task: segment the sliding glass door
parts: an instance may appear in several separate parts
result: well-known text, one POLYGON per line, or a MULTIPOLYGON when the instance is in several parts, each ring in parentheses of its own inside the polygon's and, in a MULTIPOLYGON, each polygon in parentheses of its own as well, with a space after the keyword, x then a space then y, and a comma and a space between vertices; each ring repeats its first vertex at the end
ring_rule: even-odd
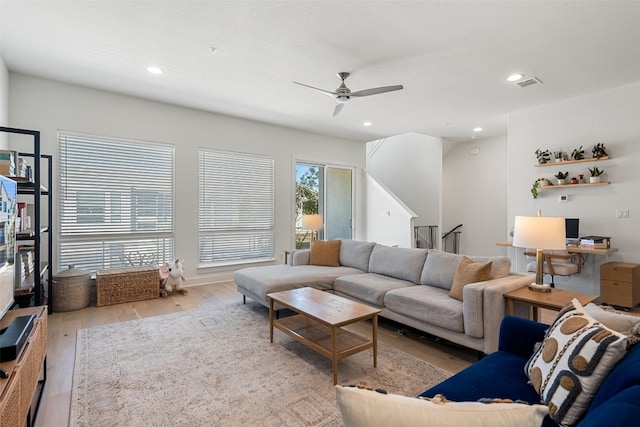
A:
POLYGON ((314 238, 329 240, 338 238, 351 239, 353 222, 353 168, 300 162, 296 164, 296 248, 304 248, 309 247, 310 241, 314 238), (307 219, 309 215, 322 215, 323 226, 320 230, 308 229, 311 222, 307 219))

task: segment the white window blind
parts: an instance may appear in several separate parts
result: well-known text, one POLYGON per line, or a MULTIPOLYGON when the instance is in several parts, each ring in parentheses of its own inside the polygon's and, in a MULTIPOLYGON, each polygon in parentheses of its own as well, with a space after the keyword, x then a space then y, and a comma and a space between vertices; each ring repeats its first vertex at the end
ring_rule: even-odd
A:
POLYGON ((275 233, 274 204, 274 159, 239 153, 235 153, 201 149, 199 155, 199 266, 209 266, 227 264, 234 264, 274 259, 274 237, 275 233))
POLYGON ((156 264, 173 259, 174 238, 173 234, 174 218, 174 148, 168 145, 139 141, 123 140, 59 132, 58 137, 59 165, 58 268, 71 264, 90 270, 125 267, 131 263, 156 264))

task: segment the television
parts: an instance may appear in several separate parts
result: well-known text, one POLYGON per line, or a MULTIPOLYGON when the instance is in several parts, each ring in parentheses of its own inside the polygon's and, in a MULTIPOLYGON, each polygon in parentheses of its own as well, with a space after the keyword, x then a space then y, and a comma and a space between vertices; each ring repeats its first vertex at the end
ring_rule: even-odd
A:
POLYGON ((0 319, 13 306, 14 302, 15 266, 16 244, 17 193, 17 183, 10 179, 0 175, 0 319))
POLYGON ((579 218, 565 218, 565 228, 567 243, 573 240, 579 239, 579 218))

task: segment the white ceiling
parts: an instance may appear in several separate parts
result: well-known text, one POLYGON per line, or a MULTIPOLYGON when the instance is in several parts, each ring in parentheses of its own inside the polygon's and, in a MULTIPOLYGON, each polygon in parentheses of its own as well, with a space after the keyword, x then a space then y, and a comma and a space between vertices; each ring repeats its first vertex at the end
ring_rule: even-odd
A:
POLYGON ((507 113, 546 103, 640 81, 640 1, 156 1, 60 1, 0 0, 0 54, 9 70, 195 108, 364 141, 412 131, 459 141, 473 138, 476 125, 483 128, 478 139, 507 133, 507 113), (404 90, 352 100, 337 117, 332 117, 335 101, 320 93, 291 83, 295 81, 333 91, 339 86, 338 71, 352 72, 346 84, 354 91, 372 87, 403 84, 404 90), (545 83, 524 88, 504 80, 513 72, 525 73, 525 78, 537 77, 545 83), (164 69, 163 75, 150 75, 145 69, 152 64, 164 69), (373 121, 372 127, 362 127, 364 121, 373 121))

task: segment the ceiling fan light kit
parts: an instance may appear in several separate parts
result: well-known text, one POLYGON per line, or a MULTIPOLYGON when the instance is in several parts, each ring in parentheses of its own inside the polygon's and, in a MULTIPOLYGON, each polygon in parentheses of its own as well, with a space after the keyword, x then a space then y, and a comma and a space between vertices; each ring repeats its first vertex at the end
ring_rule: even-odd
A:
POLYGON ((347 72, 340 72, 336 75, 342 80, 340 86, 334 91, 329 91, 294 81, 294 83, 320 92, 327 95, 334 97, 337 105, 334 110, 333 116, 335 116, 341 112, 345 103, 349 102, 352 97, 361 97, 374 95, 403 89, 402 85, 387 86, 368 89, 353 92, 346 86, 345 81, 351 74, 347 72))

